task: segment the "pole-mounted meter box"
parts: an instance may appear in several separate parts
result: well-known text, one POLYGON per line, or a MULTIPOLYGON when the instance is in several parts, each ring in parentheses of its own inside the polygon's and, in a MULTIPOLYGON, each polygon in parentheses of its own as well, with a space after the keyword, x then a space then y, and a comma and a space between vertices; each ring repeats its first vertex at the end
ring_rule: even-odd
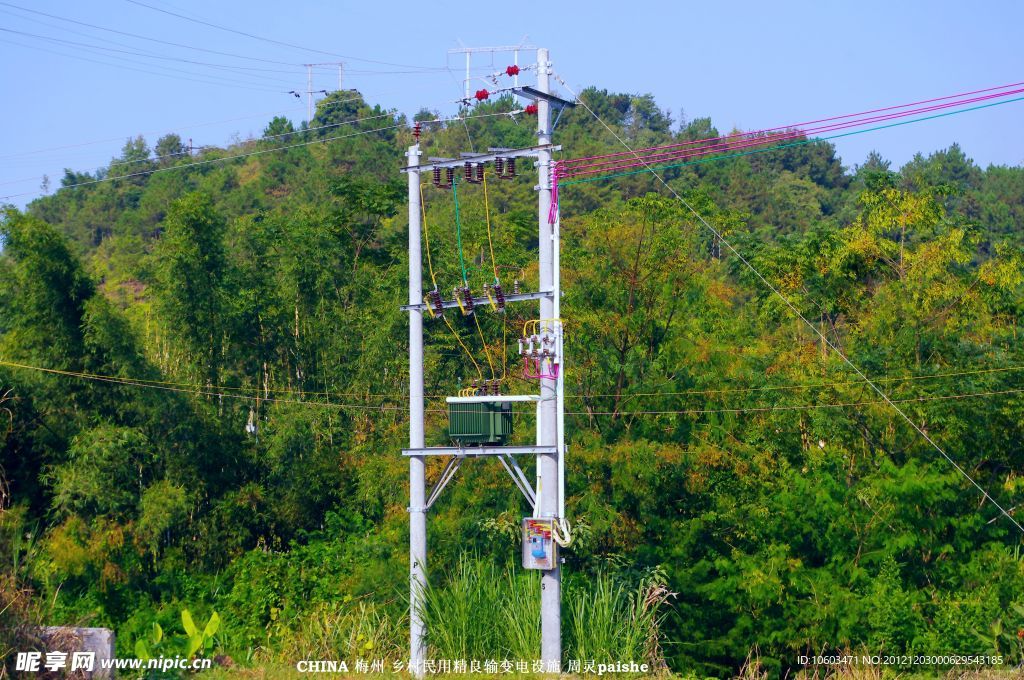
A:
POLYGON ((553 519, 547 518, 525 518, 522 523, 523 543, 522 554, 523 568, 528 569, 550 570, 555 568, 557 556, 557 547, 553 537, 553 519))

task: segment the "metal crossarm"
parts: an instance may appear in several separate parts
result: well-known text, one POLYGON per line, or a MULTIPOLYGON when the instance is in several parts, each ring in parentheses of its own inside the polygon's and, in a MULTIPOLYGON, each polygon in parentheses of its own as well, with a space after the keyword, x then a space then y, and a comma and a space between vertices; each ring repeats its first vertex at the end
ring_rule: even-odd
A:
POLYGON ((489 446, 467 447, 431 447, 402 449, 402 456, 412 457, 442 455, 448 455, 466 458, 494 456, 517 455, 555 455, 557 451, 557 446, 522 445, 524 446, 489 446))
MULTIPOLYGON (((535 300, 552 297, 552 291, 539 291, 528 293, 504 295, 505 303, 535 300)), ((425 311, 433 306, 424 303, 403 305, 399 308, 403 311, 425 311)), ((486 309, 488 302, 487 297, 472 297, 474 307, 478 309, 486 309)), ((454 300, 442 300, 442 307, 446 309, 458 307, 458 301, 454 300)))
POLYGON ((561 146, 549 144, 536 145, 538 146, 517 149, 503 150, 496 152, 483 153, 474 155, 470 158, 450 159, 428 159, 428 163, 407 166, 400 168, 401 172, 420 171, 427 171, 436 168, 452 168, 463 167, 467 161, 474 163, 484 163, 491 162, 498 158, 536 157, 543 151, 551 152, 561 150, 561 146))
POLYGON ((559 109, 566 107, 572 108, 576 106, 575 102, 563 99, 552 94, 541 91, 529 86, 511 88, 514 93, 521 96, 536 100, 542 100, 548 102, 550 105, 559 109))

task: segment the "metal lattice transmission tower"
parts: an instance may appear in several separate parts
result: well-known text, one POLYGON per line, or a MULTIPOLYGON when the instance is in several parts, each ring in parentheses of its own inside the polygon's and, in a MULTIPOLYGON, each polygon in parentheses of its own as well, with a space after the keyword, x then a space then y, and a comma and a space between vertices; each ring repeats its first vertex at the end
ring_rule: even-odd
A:
MULTIPOLYGON (((452 54, 463 54, 465 58, 464 97, 468 100, 471 96, 472 66, 473 54, 488 54, 492 56, 498 53, 511 53, 513 57, 513 65, 519 66, 519 52, 538 49, 534 46, 529 44, 528 36, 524 36, 519 45, 509 46, 463 47, 450 49, 447 53, 449 59, 452 54)), ((519 87, 518 75, 514 75, 513 86, 519 87)))
POLYGON ((313 69, 316 67, 337 67, 338 71, 338 91, 343 90, 343 84, 344 62, 329 62, 325 63, 312 63, 304 64, 307 70, 307 87, 305 92, 307 100, 307 121, 311 127, 314 107, 314 94, 321 93, 327 94, 327 90, 313 90, 313 69))
MULTIPOLYGON (((537 49, 537 87, 509 87, 515 95, 532 101, 537 113, 537 145, 521 149, 491 149, 483 153, 462 153, 459 158, 422 158, 419 142, 408 148, 405 171, 408 180, 409 232, 409 302, 401 308, 409 313, 410 429, 409 448, 402 450, 410 465, 410 671, 422 677, 426 651, 423 603, 427 581, 427 512, 467 458, 498 458, 531 507, 534 517, 524 519, 524 566, 541 570, 541 659, 549 670, 561 669, 561 560, 557 556, 558 531, 565 531, 564 465, 565 451, 564 410, 564 348, 560 310, 560 221, 557 208, 552 210, 552 152, 553 110, 575 105, 550 93, 551 66, 547 49, 537 49), (539 301, 539 316, 527 350, 519 349, 537 368, 538 394, 502 395, 497 390, 474 396, 449 397, 450 432, 466 422, 455 417, 503 418, 515 402, 535 406, 537 421, 535 445, 508 445, 503 437, 474 439, 475 446, 458 439, 452 446, 425 446, 424 424, 423 313, 435 316, 450 310, 482 310, 495 303, 491 295, 474 299, 467 286, 451 300, 444 300, 436 288, 424 299, 421 236, 422 229, 421 182, 423 172, 434 178, 435 187, 453 187, 455 169, 465 170, 466 178, 483 177, 485 165, 493 163, 497 172, 515 166, 515 159, 534 160, 538 171, 539 291, 530 293, 497 294, 502 305, 539 301), (426 484, 426 456, 447 457, 446 465, 428 494, 426 484), (536 455, 537 485, 531 483, 515 458, 520 455, 536 455), (532 557, 526 545, 538 547, 532 557), (443 171, 448 184, 438 183, 443 171)), ((474 51, 518 51, 522 46, 503 48, 462 48, 468 57, 474 51)))

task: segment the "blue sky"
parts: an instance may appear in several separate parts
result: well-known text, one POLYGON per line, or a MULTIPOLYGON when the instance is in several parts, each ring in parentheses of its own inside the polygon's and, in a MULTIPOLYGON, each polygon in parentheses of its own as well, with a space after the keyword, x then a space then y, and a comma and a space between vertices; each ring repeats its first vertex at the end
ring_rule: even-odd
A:
MULTIPOLYGON (((159 0, 94 0, 87 3, 64 0, 11 0, 0 9, 0 55, 4 105, 0 109, 0 195, 33 192, 6 200, 21 206, 37 194, 44 173, 56 187, 65 166, 81 171, 107 164, 129 136, 143 134, 152 145, 163 132, 175 132, 199 145, 218 145, 259 133, 275 113, 304 121, 307 106, 286 91, 307 89, 304 63, 345 61, 345 87, 358 87, 370 101, 411 114, 423 107, 452 114, 462 90, 463 57, 445 55, 450 47, 517 44, 523 39, 550 48, 555 68, 575 90, 592 84, 615 92, 650 93, 677 119, 710 116, 721 131, 771 127, 1024 80, 1024 52, 1020 44, 1024 2, 809 2, 803 3, 577 2, 306 2, 159 0), (63 21, 57 17, 236 56, 230 56, 163 44, 63 21), (297 49, 180 19, 167 11, 253 35, 309 48, 297 49), (374 62, 439 68, 428 72, 378 73, 411 70, 374 62), (180 60, 235 66, 226 70, 180 60), (103 51, 53 39, 121 50, 103 51), (32 14, 13 5, 54 16, 32 14)), ((845 165, 859 164, 873 148, 899 166, 919 151, 928 153, 958 142, 978 164, 1024 164, 1024 102, 837 141, 845 165)), ((317 69, 313 89, 336 89, 337 70, 317 69)), ((479 74, 491 71, 491 58, 482 54, 473 60, 479 74)), ((492 64, 496 71, 510 63, 508 55, 498 55, 492 64)))

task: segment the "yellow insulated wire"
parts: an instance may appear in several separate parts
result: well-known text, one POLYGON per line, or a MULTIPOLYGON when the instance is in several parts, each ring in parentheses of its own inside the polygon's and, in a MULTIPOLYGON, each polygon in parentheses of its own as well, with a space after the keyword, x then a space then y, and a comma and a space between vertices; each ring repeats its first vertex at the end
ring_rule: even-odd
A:
MULTIPOLYGON (((437 287, 436 279, 430 255, 429 238, 429 232, 426 207, 424 193, 422 183, 419 187, 422 210, 422 220, 423 226, 424 244, 427 256, 428 268, 433 285, 436 291, 437 287)), ((470 351, 446 316, 442 313, 441 317, 454 337, 471 361, 478 375, 479 380, 483 381, 483 375, 482 370, 470 351)))
POLYGON ((430 253, 428 225, 427 224, 427 213, 422 182, 419 186, 420 199, 422 210, 422 215, 424 242, 429 273, 435 289, 437 289, 437 284, 430 253))
POLYGON ((472 363, 477 373, 480 380, 483 381, 483 376, 481 368, 469 349, 463 341, 446 316, 442 316, 442 318, 449 329, 472 363))
POLYGON ((494 366, 488 346, 484 338, 477 314, 474 313, 473 316, 476 327, 484 349, 492 378, 493 380, 495 377, 494 366))

